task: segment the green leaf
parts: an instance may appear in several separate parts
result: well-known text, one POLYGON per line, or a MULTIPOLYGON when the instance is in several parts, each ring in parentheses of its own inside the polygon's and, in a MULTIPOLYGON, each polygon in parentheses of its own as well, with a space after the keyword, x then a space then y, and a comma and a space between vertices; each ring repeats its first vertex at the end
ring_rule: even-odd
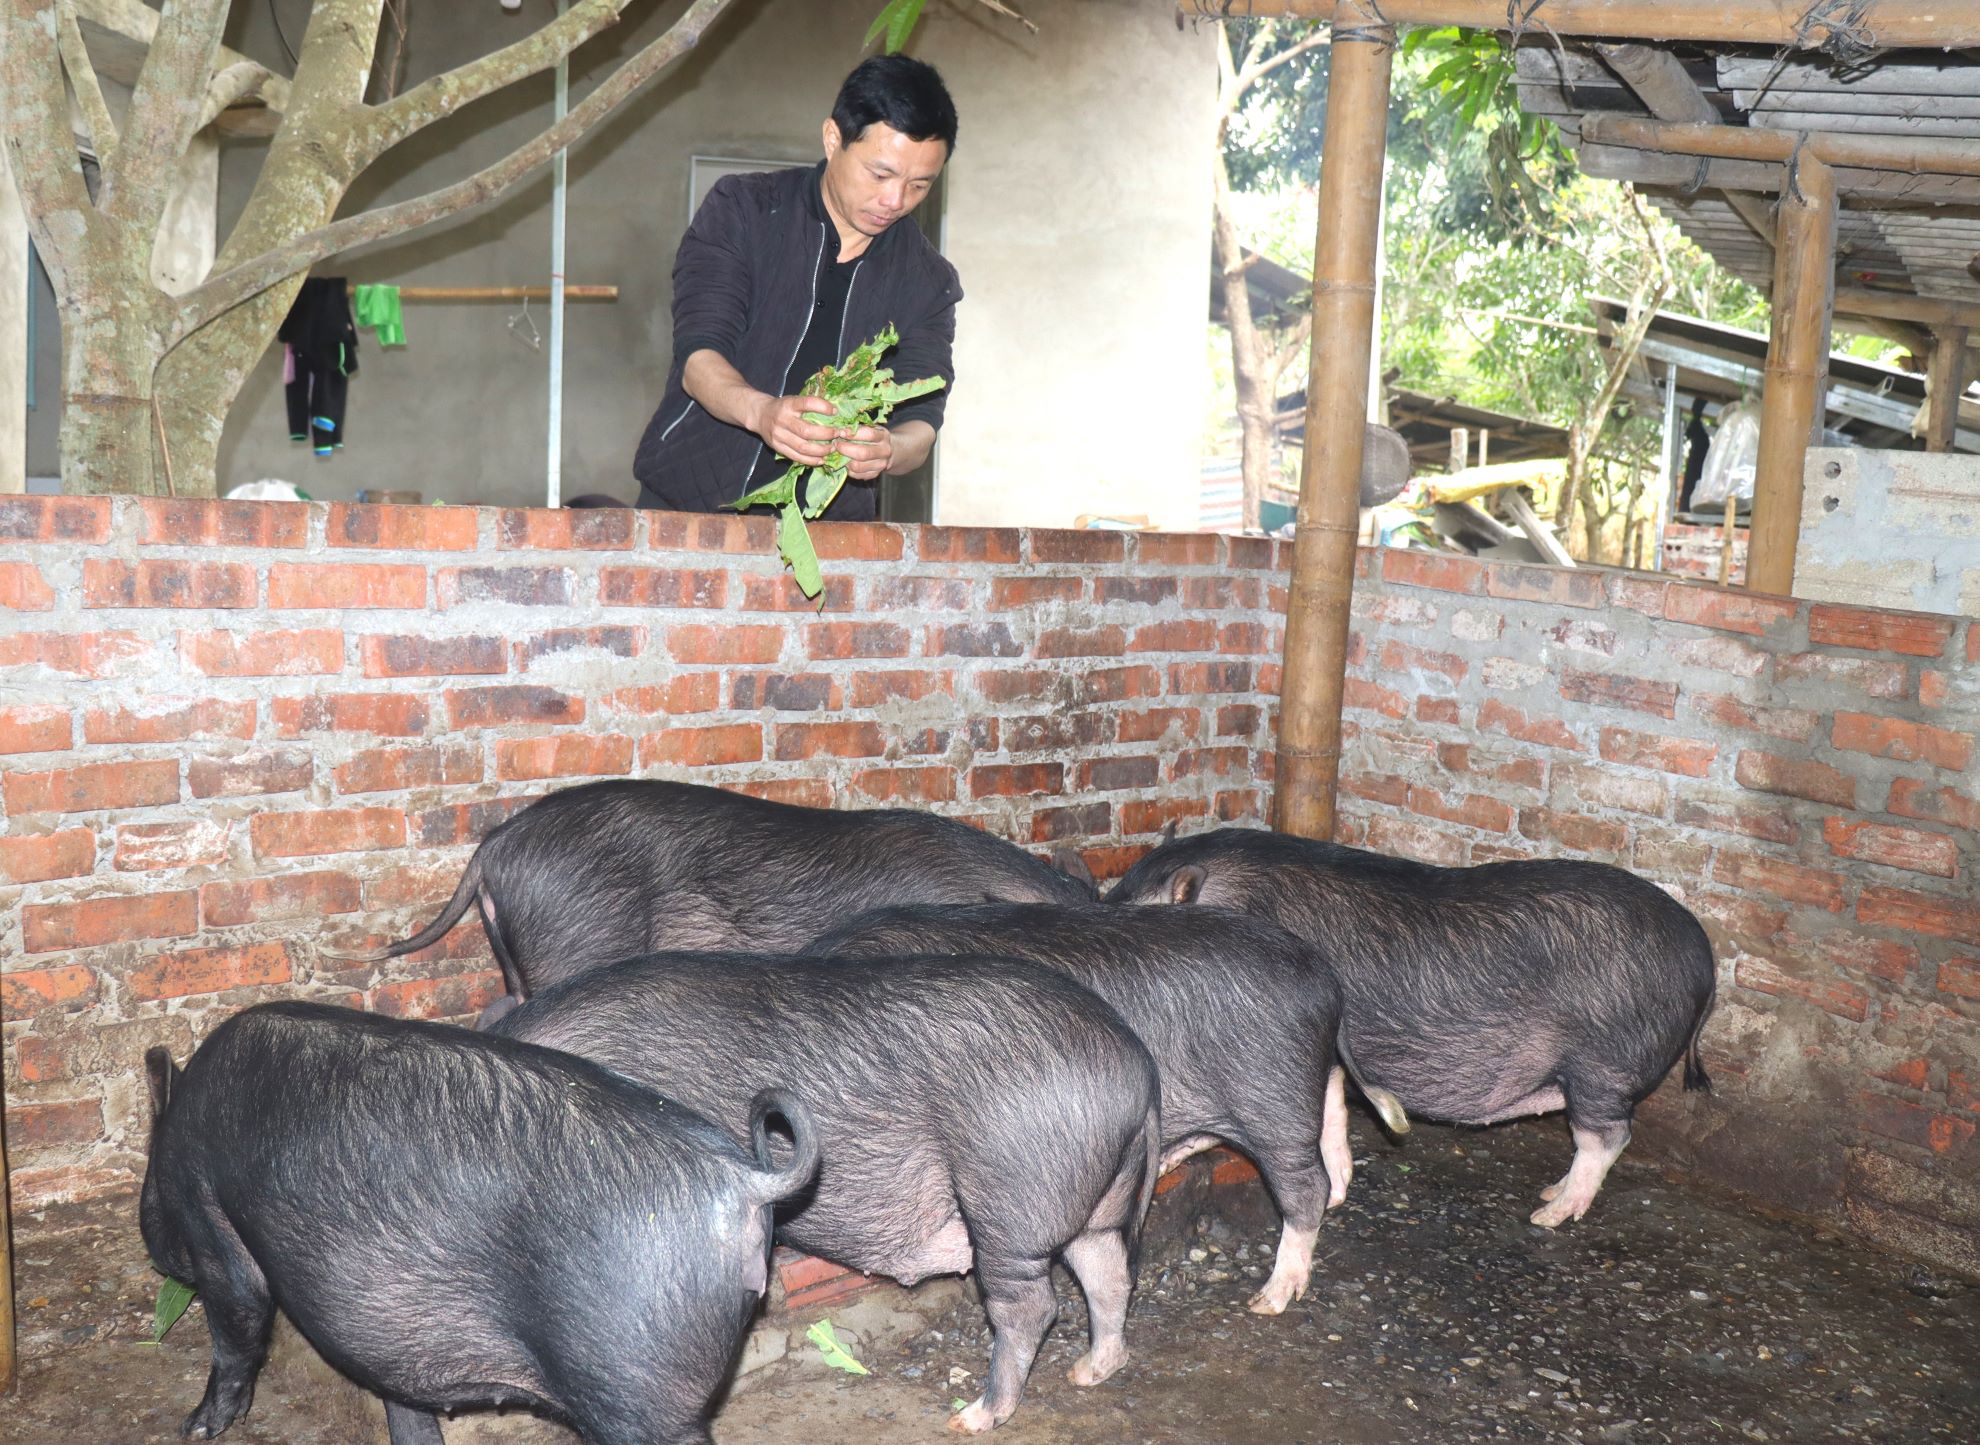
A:
POLYGON ((824 1361, 828 1366, 851 1374, 867 1375, 871 1372, 847 1351, 837 1338, 829 1318, 819 1320, 808 1329, 806 1337, 817 1347, 824 1361))
POLYGON ((828 459, 827 467, 815 469, 806 489, 805 518, 817 520, 838 494, 847 480, 848 473, 846 460, 834 452, 828 459))
POLYGON ((806 598, 818 597, 824 587, 816 554, 798 504, 794 501, 784 505, 781 512, 779 532, 779 551, 784 560, 791 566, 794 579, 806 598))
POLYGON ((890 27, 893 15, 904 4, 904 0, 888 0, 870 26, 861 43, 862 50, 890 27))
POLYGON ((795 500, 798 477, 806 468, 794 463, 782 476, 747 494, 728 505, 741 512, 755 505, 781 505, 795 500))
POLYGON ((179 1281, 168 1277, 160 1287, 155 1305, 153 1343, 159 1343, 187 1310, 195 1296, 195 1290, 179 1281))
POLYGON ((924 6, 924 0, 902 0, 889 28, 886 49, 889 54, 899 51, 909 36, 924 6))

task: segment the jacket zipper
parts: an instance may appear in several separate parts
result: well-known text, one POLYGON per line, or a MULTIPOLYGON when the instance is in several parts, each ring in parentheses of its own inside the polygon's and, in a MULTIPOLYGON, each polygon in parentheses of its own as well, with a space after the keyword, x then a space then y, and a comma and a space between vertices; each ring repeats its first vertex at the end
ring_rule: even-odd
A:
MULTIPOLYGON (((800 329, 791 354, 787 361, 780 387, 779 395, 787 395, 791 370, 815 312, 818 298, 818 273, 826 240, 827 225, 821 222, 818 249, 814 261, 811 284, 811 299, 804 325, 800 329)), ((755 470, 757 453, 752 451, 746 465, 738 494, 738 498, 747 492, 749 480, 755 470)))

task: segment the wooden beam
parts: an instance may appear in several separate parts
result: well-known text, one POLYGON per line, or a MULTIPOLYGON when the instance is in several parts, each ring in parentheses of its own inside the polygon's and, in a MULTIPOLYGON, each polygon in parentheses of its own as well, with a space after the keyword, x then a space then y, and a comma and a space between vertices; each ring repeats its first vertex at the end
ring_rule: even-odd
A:
MULTIPOLYGON (((1839 194, 1850 197, 1897 202, 1908 206, 1980 204, 1980 178, 1839 167, 1835 170, 1839 194)), ((1584 174, 1599 179, 1628 180, 1643 186, 1690 187, 1698 178, 1698 159, 1669 151, 1598 144, 1566 132, 1584 174)), ((1782 188, 1783 173, 1778 162, 1707 159, 1702 188, 1708 191, 1743 191, 1772 195, 1782 188)))
POLYGON ((1394 34, 1344 2, 1336 13, 1327 101, 1314 267, 1311 354, 1295 547, 1283 655, 1283 702, 1277 748, 1274 826, 1287 833, 1326 841, 1334 832, 1362 460, 1374 318, 1376 267, 1394 34))
POLYGON ((1598 113, 1583 118, 1579 131, 1586 142, 1738 160, 1785 162, 1798 153, 1831 165, 1913 173, 1980 176, 1980 143, 1934 137, 1913 139, 1868 135, 1786 131, 1765 128, 1673 123, 1598 113))
POLYGON ((1927 379, 1927 423, 1924 441, 1927 452, 1945 452, 1951 450, 1959 413, 1959 400, 1966 387, 1968 370, 1967 359, 1968 330, 1960 326, 1947 326, 1935 332, 1927 379))
MULTIPOLYGON (((1812 12, 1805 0, 1716 0, 1712 3, 1672 3, 1668 0, 1549 0, 1535 9, 1531 23, 1534 33, 1605 38, 1789 45, 1812 49, 1828 41, 1838 28, 1804 18, 1812 12)), ((1945 0, 1926 6, 1914 0, 1865 0, 1856 30, 1882 48, 1914 47, 1940 49, 1980 45, 1980 0, 1945 0)), ((1504 31, 1510 25, 1506 0, 1365 0, 1344 5, 1339 27, 1370 24, 1455 26, 1504 31)), ((1335 16, 1336 0, 1180 0, 1181 12, 1214 18, 1288 17, 1325 20, 1335 16)))
POLYGON ((1820 404, 1826 385, 1834 271, 1837 203, 1833 174, 1826 163, 1805 153, 1796 162, 1796 186, 1783 194, 1779 207, 1769 346, 1762 396, 1761 428, 1745 584, 1751 590, 1792 595, 1807 449, 1824 418, 1820 404))
POLYGON ((1837 287, 1834 306, 1838 313, 1915 322, 1935 329, 1949 327, 1980 328, 1980 303, 1963 302, 1949 299, 1879 291, 1860 287, 1837 287))

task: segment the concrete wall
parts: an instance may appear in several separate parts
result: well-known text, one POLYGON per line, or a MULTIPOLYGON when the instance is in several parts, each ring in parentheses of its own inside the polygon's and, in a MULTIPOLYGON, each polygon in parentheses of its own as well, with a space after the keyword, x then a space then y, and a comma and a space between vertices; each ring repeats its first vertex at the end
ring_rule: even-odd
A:
POLYGON ((1980 616, 1980 456, 1840 448, 1810 450, 1807 458, 1795 575, 1796 594, 1822 600, 1980 616))
MULTIPOLYGON (((958 101, 963 133, 947 182, 946 241, 969 293, 959 316, 959 388, 941 450, 939 519, 1069 524, 1077 512, 1116 507, 1182 521, 1195 469, 1195 436, 1128 418, 1127 403, 1161 377, 1165 411, 1195 417, 1203 384, 1202 281, 1208 248, 1210 119, 1215 67, 1209 31, 1178 32, 1168 9, 1131 0, 1037 0, 1038 37, 973 7, 932 7, 911 49, 942 68, 958 101)), ((669 269, 687 214, 689 158, 696 153, 809 162, 820 156, 819 129, 878 0, 738 0, 700 47, 573 153, 567 272, 573 281, 617 283, 620 301, 570 307, 563 490, 633 496, 629 460, 671 360, 669 269)), ((419 488, 430 498, 523 505, 541 498, 548 357, 517 342, 504 324, 513 304, 410 306, 407 348, 384 354, 365 342, 345 452, 322 463, 288 440, 275 353, 253 375, 231 419, 221 454, 222 488, 267 476, 294 480, 317 497, 350 498, 361 488, 419 488)), ((320 273, 407 284, 543 283, 549 267, 548 172, 484 211, 318 267, 320 273)), ((346 209, 410 197, 485 163, 547 123, 549 77, 508 90, 413 140, 361 180, 346 209)), ((542 7, 512 18, 488 3, 428 9, 415 16, 409 82, 521 36, 542 7)), ((671 1, 632 8, 627 32, 601 40, 573 71, 577 97, 684 8, 671 1)), ((222 170, 222 230, 243 204, 260 152, 232 144, 222 170)), ((260 57, 280 55, 264 7, 244 7, 229 43, 260 57)))

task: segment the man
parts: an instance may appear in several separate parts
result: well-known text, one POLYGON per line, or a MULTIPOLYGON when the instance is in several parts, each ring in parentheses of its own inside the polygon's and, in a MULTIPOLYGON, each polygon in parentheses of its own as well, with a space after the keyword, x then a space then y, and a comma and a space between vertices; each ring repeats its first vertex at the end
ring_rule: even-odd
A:
POLYGON ((850 481, 825 514, 833 521, 876 517, 880 476, 909 473, 927 459, 945 411, 947 388, 902 405, 883 426, 833 430, 814 419, 831 405, 795 394, 822 366, 836 364, 892 322, 901 342, 883 361, 902 382, 938 375, 951 383, 955 307, 962 294, 956 271, 906 218, 927 194, 953 149, 958 125, 953 103, 934 68, 902 55, 869 57, 848 76, 823 127, 825 161, 812 167, 724 177, 711 189, 680 245, 673 272, 674 356, 664 397, 640 440, 633 464, 642 507, 710 512, 784 473, 792 460, 817 466, 835 449, 847 459, 850 481))

